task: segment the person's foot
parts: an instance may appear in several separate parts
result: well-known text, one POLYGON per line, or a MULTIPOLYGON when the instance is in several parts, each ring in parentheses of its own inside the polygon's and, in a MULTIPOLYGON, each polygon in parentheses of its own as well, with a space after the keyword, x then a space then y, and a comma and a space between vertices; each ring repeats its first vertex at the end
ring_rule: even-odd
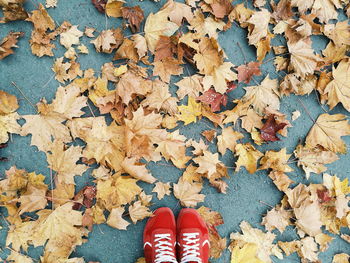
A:
POLYGON ((207 263, 209 258, 209 252, 210 248, 208 230, 206 225, 204 221, 195 209, 186 208, 181 210, 177 220, 177 235, 178 253, 179 263, 207 263))
POLYGON ((154 216, 149 219, 147 223, 145 228, 143 237, 144 243, 144 252, 145 258, 147 263, 177 263, 176 254, 176 227, 175 218, 173 213, 171 209, 164 207, 158 209, 154 212, 154 216))

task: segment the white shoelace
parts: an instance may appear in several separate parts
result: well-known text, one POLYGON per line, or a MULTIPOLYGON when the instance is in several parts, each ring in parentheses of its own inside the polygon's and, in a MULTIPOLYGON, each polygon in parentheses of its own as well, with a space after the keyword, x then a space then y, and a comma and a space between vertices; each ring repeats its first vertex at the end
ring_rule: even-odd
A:
POLYGON ((193 262, 202 263, 202 261, 200 257, 200 251, 199 253, 200 248, 200 244, 199 233, 183 233, 183 240, 186 244, 183 244, 183 254, 180 263, 193 262))
POLYGON ((174 250, 173 245, 171 242, 171 238, 170 234, 156 234, 155 237, 155 245, 156 251, 155 249, 156 254, 155 259, 155 263, 169 262, 173 263, 177 263, 173 250, 174 250))

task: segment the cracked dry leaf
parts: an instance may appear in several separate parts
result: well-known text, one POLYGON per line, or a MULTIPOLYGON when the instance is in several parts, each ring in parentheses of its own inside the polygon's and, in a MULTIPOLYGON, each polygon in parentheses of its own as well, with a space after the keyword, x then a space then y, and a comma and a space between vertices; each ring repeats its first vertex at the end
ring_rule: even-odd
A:
POLYGON ((333 65, 332 73, 333 79, 327 85, 324 91, 324 93, 328 95, 327 103, 330 107, 331 110, 340 102, 346 110, 350 112, 350 87, 348 83, 350 82, 350 63, 346 60, 342 60, 338 65, 336 69, 333 65))
POLYGON ((101 179, 97 180, 97 184, 96 186, 97 192, 96 197, 97 201, 102 207, 108 209, 106 210, 111 210, 112 208, 124 205, 129 204, 135 199, 137 195, 141 193, 142 189, 136 184, 137 180, 128 176, 122 176, 114 175, 106 180, 101 179))
POLYGON ((243 102, 246 102, 252 105, 256 112, 260 114, 264 114, 264 109, 269 106, 273 110, 278 110, 280 106, 280 100, 279 96, 280 96, 278 89, 278 83, 277 79, 270 79, 268 75, 261 83, 261 84, 257 86, 253 86, 245 87, 246 93, 242 98, 243 102))
POLYGON ((222 31, 225 25, 224 21, 219 20, 215 20, 212 16, 205 17, 203 13, 198 9, 194 12, 194 17, 190 22, 189 20, 190 25, 188 28, 191 30, 193 30, 198 33, 202 40, 207 34, 210 38, 217 39, 218 35, 217 30, 222 31))
POLYGON ((12 54, 14 54, 14 52, 13 48, 18 48, 17 43, 19 38, 24 36, 24 32, 10 32, 7 36, 2 39, 0 43, 0 60, 1 60, 8 56, 12 54))
POLYGON ((112 208, 112 209, 109 215, 106 223, 110 226, 117 229, 122 230, 127 230, 127 226, 130 224, 129 222, 122 218, 124 212, 124 208, 122 207, 115 207, 117 208, 112 208))
POLYGON ((47 153, 47 160, 50 169, 51 169, 57 173, 58 182, 63 182, 67 184, 75 184, 74 180, 74 176, 78 175, 80 176, 86 171, 88 167, 84 165, 76 163, 82 158, 82 152, 83 148, 79 146, 72 146, 66 149, 65 145, 62 141, 56 140, 52 144, 49 150, 51 153, 47 153))
POLYGON ((218 226, 224 224, 223 218, 219 212, 214 211, 207 207, 201 206, 201 207, 197 209, 197 211, 205 222, 207 226, 209 231, 210 253, 210 257, 213 258, 220 258, 223 252, 226 248, 226 238, 222 238, 218 232, 216 228, 218 226))
POLYGON ((0 17, 0 23, 6 23, 12 21, 20 20, 24 20, 28 18, 28 14, 24 8, 23 5, 25 1, 26 0, 13 0, 11 1, 7 0, 3 0, 1 1, 0 2, 0 6, 2 10, 3 14, 3 17, 0 17))
POLYGON ((48 13, 47 11, 41 3, 40 2, 38 10, 34 10, 29 18, 26 19, 26 21, 29 21, 33 23, 34 27, 35 30, 39 31, 44 32, 49 29, 50 30, 54 30, 55 28, 55 23, 54 21, 48 13))
POLYGON ((179 109, 180 114, 177 114, 178 120, 183 121, 185 126, 193 122, 196 122, 198 117, 202 115, 201 104, 202 103, 197 103, 195 99, 192 97, 188 97, 188 105, 182 105, 178 106, 178 111, 179 109))
POLYGON ((345 143, 341 138, 343 136, 350 135, 350 125, 346 119, 346 116, 342 114, 335 114, 331 115, 326 113, 321 115, 317 118, 316 122, 309 132, 307 136, 305 141, 306 147, 311 148, 321 146, 327 150, 331 151, 335 153, 341 153, 343 154, 347 152, 347 147, 345 143))
POLYGON ((6 143, 9 139, 9 133, 20 133, 21 128, 20 126, 17 122, 21 117, 15 111, 19 108, 18 104, 17 99, 15 96, 1 90, 0 91, 0 144, 6 143))
POLYGON ((251 24, 248 27, 249 33, 248 38, 250 46, 251 45, 257 45, 259 41, 268 36, 269 31, 268 27, 271 15, 271 14, 267 9, 263 8, 259 11, 254 12, 247 22, 247 23, 251 24))
POLYGON ((287 190, 292 183, 294 183, 294 181, 289 178, 285 173, 278 171, 273 170, 267 175, 271 178, 278 189, 279 190, 283 192, 287 191, 287 190))
POLYGON ((290 218, 292 217, 292 213, 286 210, 285 210, 281 207, 274 207, 273 209, 267 212, 266 216, 263 217, 262 222, 261 224, 265 226, 266 230, 270 231, 270 232, 274 230, 274 229, 278 229, 281 233, 283 233, 287 226, 291 225, 290 218))
POLYGON ((144 219, 144 218, 152 216, 153 214, 150 210, 149 212, 149 208, 143 205, 142 205, 141 201, 135 201, 129 208, 129 214, 131 219, 134 224, 136 224, 136 222, 144 219))
POLYGON ((180 134, 179 133, 179 129, 175 131, 167 134, 167 138, 163 140, 158 143, 158 147, 156 148, 156 152, 162 153, 160 154, 167 160, 171 160, 176 167, 180 169, 184 168, 186 167, 186 163, 191 159, 191 156, 186 156, 186 147, 185 143, 186 137, 180 134))
POLYGON ((171 193, 171 186, 169 182, 167 183, 157 182, 156 184, 155 182, 155 186, 152 191, 152 192, 157 193, 157 197, 159 200, 163 199, 165 195, 170 195, 171 193))
POLYGON ((78 211, 72 210, 72 204, 70 202, 58 207, 54 210, 42 210, 36 213, 39 217, 36 221, 37 223, 32 236, 32 241, 35 247, 45 245, 43 260, 49 262, 57 262, 58 259, 67 259, 71 252, 77 245, 81 245, 83 241, 82 237, 84 232, 80 227, 82 226, 82 214, 78 211))
POLYGON ((179 99, 183 99, 187 94, 190 97, 198 97, 201 91, 202 93, 203 91, 203 87, 202 85, 203 77, 197 74, 193 74, 195 75, 184 77, 179 81, 174 84, 180 88, 176 92, 179 99))
POLYGON ((84 36, 83 35, 83 31, 82 33, 79 29, 78 31, 78 26, 74 25, 73 25, 66 31, 61 33, 60 36, 60 44, 64 46, 67 50, 68 49, 73 45, 78 45, 80 42, 80 37, 84 36))
POLYGON ((286 172, 292 172, 293 170, 292 168, 288 166, 288 161, 290 157, 293 154, 287 154, 286 149, 287 148, 284 148, 279 151, 275 151, 271 150, 270 151, 266 151, 263 157, 260 161, 261 166, 259 170, 267 169, 271 169, 275 171, 286 172))
POLYGON ((148 183, 153 184, 157 179, 153 177, 146 167, 146 164, 138 163, 135 157, 129 158, 126 157, 121 164, 121 166, 126 173, 127 173, 136 179, 147 182, 148 183))
POLYGON ((198 52, 193 56, 193 58, 200 73, 205 75, 212 74, 216 68, 223 64, 223 56, 222 52, 219 51, 219 49, 217 41, 213 38, 209 38, 205 37, 205 38, 200 39, 198 52))
POLYGON ((204 194, 200 194, 200 193, 202 189, 202 184, 193 182, 185 181, 183 177, 180 177, 180 178, 177 184, 173 184, 173 189, 174 195, 180 202, 182 206, 189 207, 193 207, 197 206, 198 203, 203 202, 204 202, 205 196, 204 194))
POLYGON ((317 66, 318 62, 322 61, 320 60, 318 56, 314 54, 314 50, 312 49, 311 44, 307 43, 301 40, 295 43, 288 43, 288 49, 291 55, 290 59, 289 70, 294 70, 298 75, 302 77, 306 77, 308 75, 312 75, 317 66))
POLYGON ((145 33, 145 39, 146 37, 148 47, 151 52, 154 53, 155 49, 156 46, 161 35, 167 36, 171 36, 178 30, 179 26, 175 23, 168 20, 169 14, 170 16, 171 9, 167 8, 163 9, 158 12, 154 14, 150 13, 146 20, 144 31, 145 33))
POLYGON ((318 174, 325 172, 328 168, 324 164, 329 164, 334 162, 340 158, 337 155, 331 151, 324 150, 322 147, 309 148, 301 145, 298 145, 294 151, 296 158, 298 158, 298 166, 301 166, 305 172, 307 179, 309 179, 311 172, 318 174))
POLYGON ((239 171, 240 167, 243 166, 246 168, 249 173, 254 174, 257 169, 257 164, 258 160, 265 154, 262 153, 256 149, 249 143, 245 143, 247 144, 237 144, 235 147, 235 156, 239 156, 236 162, 236 167, 235 172, 239 171))
POLYGON ((141 104, 152 109, 156 109, 159 111, 170 97, 171 97, 171 95, 169 91, 169 86, 165 83, 157 79, 152 82, 152 89, 150 93, 146 96, 145 100, 143 100, 141 104))
POLYGON ((278 249, 277 245, 273 244, 275 238, 275 234, 268 232, 264 233, 261 229, 253 228, 247 221, 241 221, 240 226, 242 234, 238 233, 231 233, 230 237, 234 242, 238 242, 243 245, 248 244, 253 244, 257 246, 256 252, 254 256, 263 262, 270 263, 272 262, 270 255, 273 255, 279 258, 283 258, 281 251, 278 249))
POLYGON ((223 165, 221 161, 219 159, 219 155, 218 153, 214 153, 214 154, 209 151, 203 151, 203 155, 192 159, 192 160, 200 166, 196 169, 197 174, 198 173, 203 174, 207 174, 208 179, 210 179, 216 172, 217 174, 217 166, 219 165, 223 165))
POLYGON ((153 75, 158 76, 160 76, 161 80, 167 83, 169 83, 172 75, 181 75, 183 72, 183 68, 178 61, 174 58, 166 58, 166 59, 159 61, 157 61, 153 63, 154 67, 153 71, 153 75))
POLYGON ((217 141, 218 151, 223 155, 225 154, 227 149, 231 150, 233 153, 235 150, 235 148, 237 144, 237 141, 245 137, 244 136, 242 133, 235 131, 234 131, 232 127, 227 127, 222 129, 222 134, 218 136, 217 137, 218 143, 217 141))
POLYGON ((218 66, 219 67, 214 67, 212 72, 204 76, 203 81, 204 90, 207 91, 212 87, 218 92, 222 94, 223 94, 227 91, 228 87, 227 83, 233 81, 237 79, 237 74, 230 69, 235 66, 230 62, 225 62, 218 66))

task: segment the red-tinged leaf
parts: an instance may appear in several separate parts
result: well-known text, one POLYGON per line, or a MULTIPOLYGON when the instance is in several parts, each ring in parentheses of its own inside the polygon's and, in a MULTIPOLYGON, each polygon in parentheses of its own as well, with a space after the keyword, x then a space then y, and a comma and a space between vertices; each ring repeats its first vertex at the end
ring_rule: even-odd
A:
POLYGON ((237 85, 233 82, 229 82, 228 84, 228 88, 226 92, 227 93, 232 91, 237 88, 237 85))
POLYGON ((93 206, 94 200, 96 196, 96 187, 94 186, 86 186, 76 194, 73 200, 76 201, 73 206, 74 211, 75 210, 79 210, 82 206, 83 204, 86 208, 90 208, 93 206))
POLYGON ((123 7, 121 11, 122 11, 122 15, 124 19, 127 19, 130 25, 131 31, 134 33, 138 32, 140 28, 140 26, 144 18, 144 13, 140 6, 136 6, 132 7, 123 7))
POLYGON ((108 0, 91 0, 92 3, 97 10, 101 13, 105 13, 105 9, 107 1, 108 0))
POLYGON ((260 67, 260 63, 258 62, 249 62, 249 63, 245 65, 241 65, 237 68, 238 74, 238 81, 241 82, 249 83, 254 75, 258 76, 261 75, 260 67))
POLYGON ((226 106, 227 102, 227 95, 216 92, 212 87, 211 89, 210 89, 197 98, 200 101, 208 105, 210 105, 212 112, 219 111, 221 107, 221 105, 226 106))
POLYGON ((327 189, 323 189, 325 190, 317 190, 317 194, 319 199, 321 203, 329 202, 332 198, 329 195, 329 193, 327 189))
POLYGON ((277 137, 276 133, 280 130, 284 128, 287 124, 285 123, 280 123, 278 124, 275 119, 275 117, 273 114, 269 116, 267 120, 263 126, 260 131, 261 135, 261 138, 266 141, 276 141, 281 140, 277 137))
MULTIPOLYGON (((5 144, 0 144, 0 149, 7 147, 7 146, 6 142, 5 144)), ((7 161, 7 158, 5 157, 1 157, 0 155, 0 161, 7 161)))

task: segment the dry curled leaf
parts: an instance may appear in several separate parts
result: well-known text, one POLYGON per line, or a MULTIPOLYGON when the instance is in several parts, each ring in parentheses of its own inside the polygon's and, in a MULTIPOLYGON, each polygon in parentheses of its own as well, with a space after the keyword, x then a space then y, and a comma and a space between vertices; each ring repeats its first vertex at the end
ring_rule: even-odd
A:
POLYGON ((0 45, 0 60, 4 59, 6 57, 14 53, 14 52, 13 48, 18 48, 17 43, 19 38, 24 36, 24 32, 10 32, 6 37, 1 40, 0 45))

